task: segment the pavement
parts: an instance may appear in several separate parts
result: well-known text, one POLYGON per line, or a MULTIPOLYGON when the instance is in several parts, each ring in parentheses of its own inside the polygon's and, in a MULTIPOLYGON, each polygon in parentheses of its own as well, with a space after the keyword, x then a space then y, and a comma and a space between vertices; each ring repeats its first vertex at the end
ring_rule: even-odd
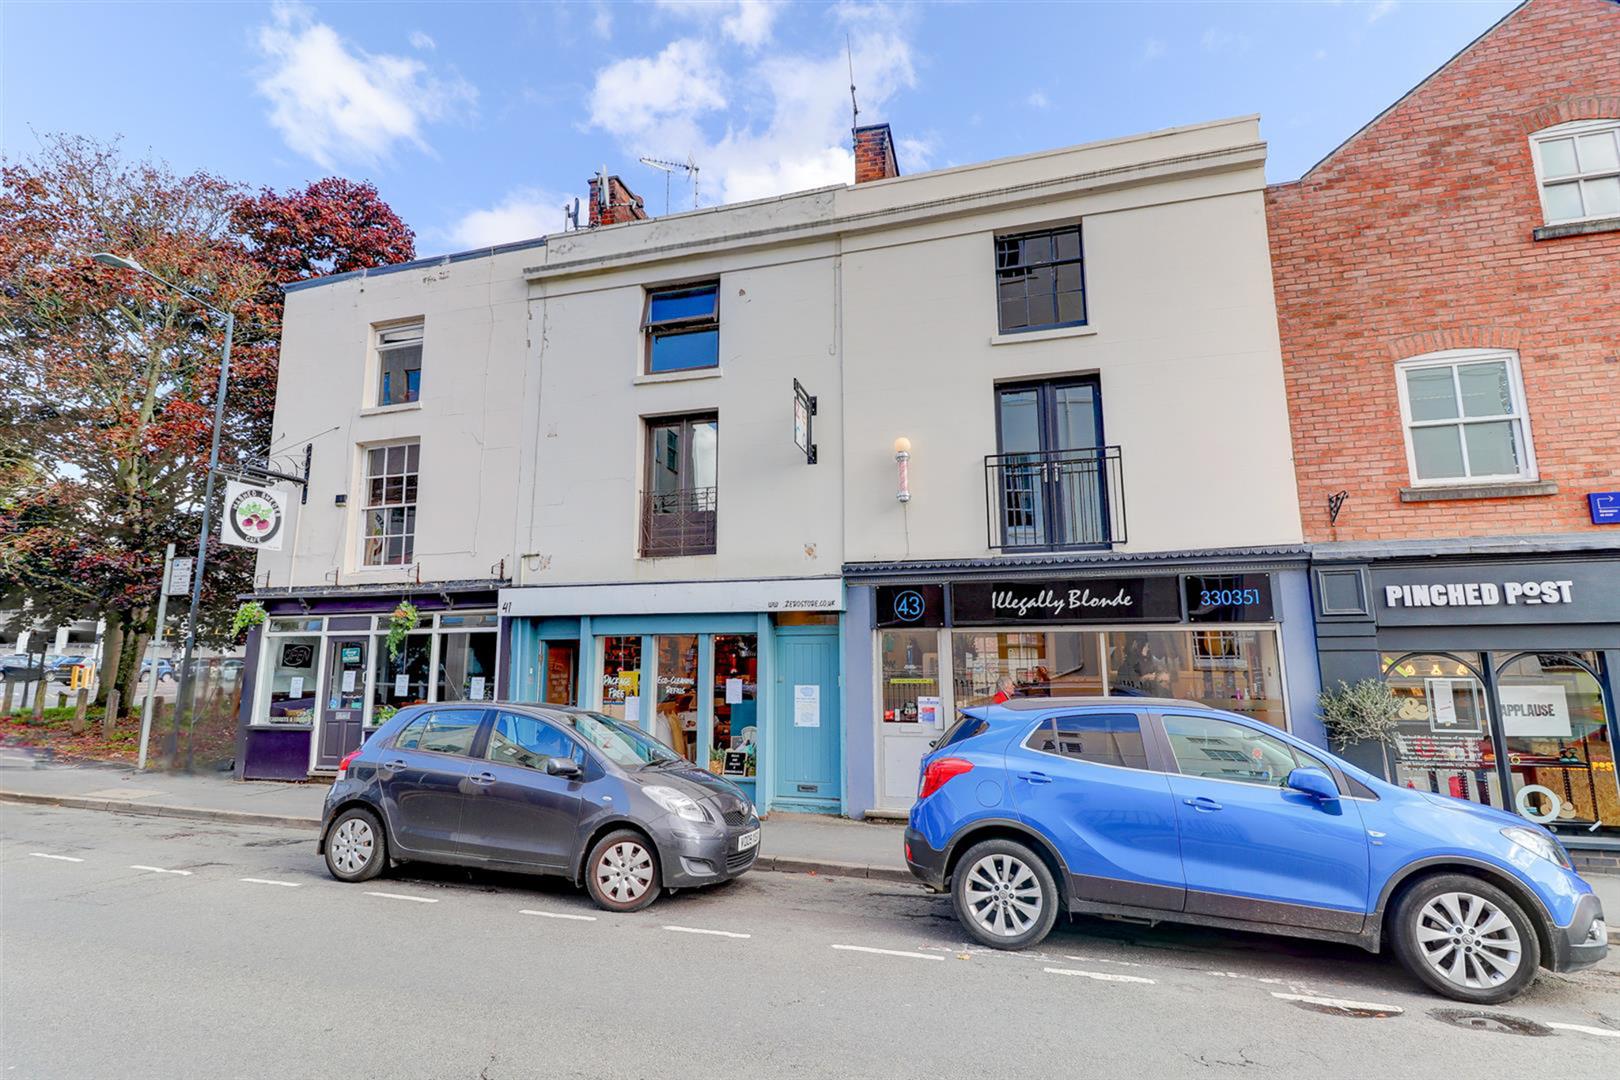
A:
MULTIPOLYGON (((171 773, 109 765, 57 765, 14 748, 0 752, 0 800, 138 815, 316 830, 328 785, 317 781, 300 783, 239 781, 218 773, 171 773)), ((903 827, 898 823, 868 823, 827 816, 776 812, 764 819, 758 869, 912 882, 903 857, 903 827)))
POLYGON ((1390 960, 1344 946, 1191 928, 1135 926, 1085 919, 1062 923, 1038 949, 1015 954, 968 946, 946 899, 907 884, 808 874, 752 873, 723 888, 681 891, 631 915, 608 915, 564 882, 419 865, 355 886, 330 879, 308 836, 289 829, 7 804, 0 813, 0 1017, 0 1078, 384 1077, 389 1078, 814 1078, 1315 1076, 1410 1077, 1452 1075, 1469 1062, 1506 1075, 1607 1076, 1620 1053, 1620 954, 1573 976, 1545 973, 1515 1002, 1470 1010, 1427 993, 1390 960))

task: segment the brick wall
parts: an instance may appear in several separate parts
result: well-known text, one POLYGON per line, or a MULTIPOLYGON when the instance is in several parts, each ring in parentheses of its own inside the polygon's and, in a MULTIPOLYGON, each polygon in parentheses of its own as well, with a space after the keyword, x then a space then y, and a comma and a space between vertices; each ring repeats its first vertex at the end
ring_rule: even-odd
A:
POLYGON ((1585 493, 1620 488, 1620 230, 1535 241, 1531 232, 1543 222, 1527 134, 1575 118, 1620 117, 1620 4, 1610 0, 1531 0, 1298 181, 1267 191, 1267 208, 1299 490, 1306 538, 1315 541, 1572 532, 1592 529, 1585 493), (1540 479, 1558 484, 1556 495, 1403 504, 1399 490, 1410 485, 1394 366, 1398 359, 1447 348, 1502 347, 1518 350, 1540 479), (1335 527, 1329 527, 1326 499, 1341 488, 1351 493, 1335 527))
POLYGON ((861 183, 898 176, 899 172, 891 130, 888 123, 855 128, 854 135, 855 183, 861 183))

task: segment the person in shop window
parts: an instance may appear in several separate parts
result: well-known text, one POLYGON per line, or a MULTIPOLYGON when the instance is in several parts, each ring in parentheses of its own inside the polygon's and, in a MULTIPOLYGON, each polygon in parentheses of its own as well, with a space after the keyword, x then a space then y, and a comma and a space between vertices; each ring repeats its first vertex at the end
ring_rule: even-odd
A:
POLYGON ((1011 675, 1003 675, 999 682, 997 691, 992 698, 992 704, 1003 704, 1015 696, 1017 692, 1017 684, 1011 675))

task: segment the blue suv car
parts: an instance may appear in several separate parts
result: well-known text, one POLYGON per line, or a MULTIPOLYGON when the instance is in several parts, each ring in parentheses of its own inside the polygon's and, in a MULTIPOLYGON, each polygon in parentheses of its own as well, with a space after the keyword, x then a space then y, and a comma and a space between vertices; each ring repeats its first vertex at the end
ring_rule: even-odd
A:
POLYGON ((1387 940, 1408 971, 1440 994, 1472 1003, 1498 1003, 1518 995, 1542 967, 1569 972, 1600 962, 1608 948, 1601 904, 1550 832, 1511 814, 1437 794, 1398 787, 1260 722, 1186 701, 1138 698, 1030 698, 966 710, 922 763, 920 790, 905 837, 911 872, 936 891, 950 891, 958 918, 974 938, 989 946, 1016 950, 1043 940, 1061 911, 1151 921, 1173 921, 1351 943, 1376 953, 1387 940))

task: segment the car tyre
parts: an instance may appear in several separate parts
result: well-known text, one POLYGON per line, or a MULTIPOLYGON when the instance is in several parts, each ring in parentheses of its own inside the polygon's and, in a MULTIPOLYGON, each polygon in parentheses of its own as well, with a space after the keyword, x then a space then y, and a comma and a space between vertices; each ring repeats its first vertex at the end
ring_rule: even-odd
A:
POLYGON ((341 813, 334 821, 328 833, 324 847, 326 864, 331 875, 339 881, 357 883, 375 879, 387 866, 387 843, 380 819, 371 810, 355 807, 341 813))
POLYGON ((638 911, 650 905, 661 892, 661 876, 656 848, 644 834, 628 829, 622 829, 610 833, 599 839, 587 855, 584 873, 586 889, 593 902, 601 909, 617 913, 638 911))
POLYGON ((1518 996, 1536 977, 1540 964, 1540 943, 1531 917, 1519 902, 1499 887, 1467 874, 1445 874, 1424 879, 1403 893, 1393 911, 1390 927, 1394 950, 1406 970, 1436 993, 1471 1004, 1498 1004, 1518 996))
POLYGON ((1037 944, 1047 936, 1055 922, 1059 908, 1058 893, 1051 873, 1044 861, 1026 845, 1007 839, 992 839, 974 845, 957 862, 951 884, 951 896, 958 919, 976 941, 996 949, 1017 950, 1037 944))

